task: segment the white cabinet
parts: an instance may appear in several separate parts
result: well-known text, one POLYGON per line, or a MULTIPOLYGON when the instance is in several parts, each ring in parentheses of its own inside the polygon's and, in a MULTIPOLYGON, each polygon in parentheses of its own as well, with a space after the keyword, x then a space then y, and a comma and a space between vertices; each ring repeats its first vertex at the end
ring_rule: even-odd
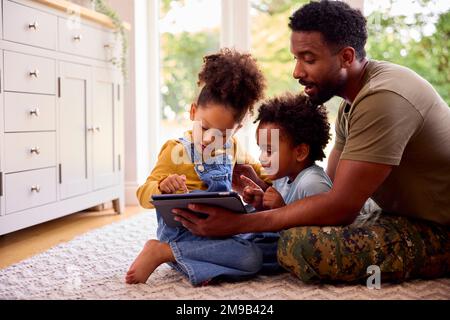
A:
POLYGON ((121 73, 111 62, 111 48, 115 48, 113 31, 82 19, 78 26, 69 25, 70 19, 64 10, 60 11, 43 5, 42 1, 20 0, 0 0, 0 38, 0 82, 0 235, 104 203, 112 200, 115 210, 119 213, 124 210, 123 169, 123 82, 121 73))

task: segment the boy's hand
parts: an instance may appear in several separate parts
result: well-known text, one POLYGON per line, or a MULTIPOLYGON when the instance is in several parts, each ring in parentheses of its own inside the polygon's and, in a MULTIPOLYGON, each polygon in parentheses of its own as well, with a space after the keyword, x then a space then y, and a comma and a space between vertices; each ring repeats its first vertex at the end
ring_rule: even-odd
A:
POLYGON ((263 207, 269 209, 273 209, 282 207, 286 205, 281 195, 275 188, 271 187, 269 187, 266 191, 263 196, 263 207))
POLYGON ((175 193, 179 190, 181 190, 185 193, 189 192, 187 187, 186 184, 186 176, 184 175, 183 175, 174 174, 170 175, 160 182, 159 187, 160 191, 164 194, 170 194, 175 193))
POLYGON ((240 179, 241 179, 241 183, 246 186, 243 189, 242 196, 245 202, 253 206, 254 208, 258 209, 262 209, 262 205, 264 193, 264 191, 252 180, 241 174, 240 179))
POLYGON ((244 175, 250 179, 254 182, 261 188, 265 190, 269 185, 259 178, 252 165, 246 164, 236 164, 233 169, 232 186, 234 190, 241 194, 243 193, 243 189, 246 187, 246 183, 239 178, 244 175))

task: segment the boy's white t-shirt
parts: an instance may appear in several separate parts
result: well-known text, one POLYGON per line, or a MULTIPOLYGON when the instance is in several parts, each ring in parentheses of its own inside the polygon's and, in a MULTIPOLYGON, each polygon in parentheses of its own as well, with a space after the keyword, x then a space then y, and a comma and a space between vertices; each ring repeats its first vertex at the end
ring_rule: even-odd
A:
POLYGON ((285 203, 288 204, 304 198, 310 196, 329 191, 332 186, 332 182, 321 166, 312 165, 299 173, 294 181, 290 182, 288 177, 286 177, 273 181, 273 186, 282 196, 285 203))

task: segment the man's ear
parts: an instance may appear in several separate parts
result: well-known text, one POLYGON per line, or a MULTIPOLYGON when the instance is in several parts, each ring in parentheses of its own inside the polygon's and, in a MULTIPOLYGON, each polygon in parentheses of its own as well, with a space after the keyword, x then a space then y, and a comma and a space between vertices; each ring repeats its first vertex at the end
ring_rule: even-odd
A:
POLYGON ((193 121, 195 120, 195 114, 197 109, 197 105, 196 103, 192 103, 190 109, 190 120, 193 121))
POLYGON ((296 157, 297 162, 301 162, 305 161, 308 157, 310 152, 310 147, 308 144, 302 143, 301 144, 295 147, 296 157))
POLYGON ((342 49, 341 48, 340 56, 341 60, 341 64, 342 68, 349 68, 354 61, 356 56, 356 53, 354 48, 352 47, 346 47, 342 49))

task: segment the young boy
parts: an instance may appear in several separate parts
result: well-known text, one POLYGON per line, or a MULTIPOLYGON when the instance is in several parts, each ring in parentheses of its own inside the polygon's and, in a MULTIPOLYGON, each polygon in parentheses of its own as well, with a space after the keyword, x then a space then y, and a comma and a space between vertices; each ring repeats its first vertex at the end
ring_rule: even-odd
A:
POLYGON ((300 94, 296 95, 288 94, 269 100, 261 105, 259 109, 259 114, 255 122, 259 121, 257 142, 261 150, 260 160, 266 174, 273 182, 273 186, 264 190, 251 180, 244 176, 240 176, 247 184, 242 195, 245 201, 259 210, 277 208, 291 203, 297 200, 320 193, 326 192, 331 189, 332 182, 323 169, 314 163, 325 158, 324 150, 330 138, 329 129, 325 108, 312 103, 307 96, 300 94), (280 139, 273 139, 276 135, 280 139), (261 139, 264 135, 267 139, 261 139))
MULTIPOLYGON (((257 132, 257 141, 261 151, 260 160, 266 175, 273 181, 273 185, 264 190, 250 179, 242 175, 241 179, 247 184, 242 193, 244 200, 258 210, 272 209, 284 206, 303 198, 331 190, 332 182, 322 168, 316 165, 315 161, 321 160, 325 157, 324 150, 330 138, 329 129, 325 108, 312 103, 307 96, 287 94, 267 101, 260 106, 258 116, 255 122, 259 121, 257 132)), ((264 247, 262 272, 277 272, 281 270, 277 260, 278 233, 265 232, 256 234, 252 233, 243 235, 241 237, 256 244, 260 247, 264 247)))

